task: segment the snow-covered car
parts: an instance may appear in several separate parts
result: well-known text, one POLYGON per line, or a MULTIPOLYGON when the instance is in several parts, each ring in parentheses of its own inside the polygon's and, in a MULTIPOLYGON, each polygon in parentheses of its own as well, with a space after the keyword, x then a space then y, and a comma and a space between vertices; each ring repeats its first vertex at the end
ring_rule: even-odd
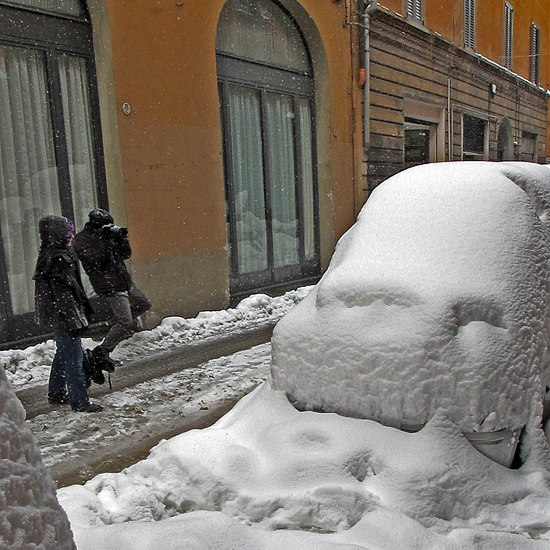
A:
POLYGON ((272 341, 272 375, 275 389, 284 390, 296 408, 332 412, 347 416, 370 419, 405 430, 418 430, 437 412, 455 423, 481 451, 509 467, 521 432, 525 435, 524 453, 545 438, 541 426, 549 369, 549 287, 550 232, 547 224, 550 207, 550 167, 524 163, 461 162, 424 165, 408 169, 387 180, 372 193, 355 224, 340 240, 328 269, 312 293, 277 325, 272 341))

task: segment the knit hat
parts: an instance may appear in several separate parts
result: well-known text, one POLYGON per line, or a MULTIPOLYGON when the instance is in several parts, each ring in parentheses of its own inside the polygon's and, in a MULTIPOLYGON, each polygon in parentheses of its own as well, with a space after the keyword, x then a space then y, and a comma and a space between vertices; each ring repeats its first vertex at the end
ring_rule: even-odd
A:
POLYGON ((74 235, 74 226, 73 222, 66 218, 61 216, 48 215, 39 220, 39 234, 43 245, 56 246, 66 246, 69 242, 72 235, 74 235))

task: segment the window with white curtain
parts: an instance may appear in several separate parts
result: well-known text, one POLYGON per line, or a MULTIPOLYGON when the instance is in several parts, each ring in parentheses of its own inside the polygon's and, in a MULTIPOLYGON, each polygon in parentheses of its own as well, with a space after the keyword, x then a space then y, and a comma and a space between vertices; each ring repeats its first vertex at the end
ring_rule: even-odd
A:
POLYGON ((270 0, 229 0, 223 9, 218 26, 216 45, 224 152, 231 276, 230 286, 233 294, 313 275, 319 272, 316 168, 313 111, 313 79, 307 48, 295 22, 278 4, 270 0))
POLYGON ((0 201, 1 217, 0 222, 13 314, 32 312, 33 306, 32 258, 36 256, 39 245, 37 229, 39 219, 46 214, 61 215, 61 207, 48 99, 46 71, 44 54, 15 47, 0 46, 0 201))
POLYGON ((0 28, 0 341, 13 340, 35 334, 41 330, 33 322, 34 286, 32 278, 39 247, 38 222, 43 215, 63 215, 74 221, 77 229, 82 227, 89 211, 105 201, 104 177, 98 119, 97 99, 94 90, 92 29, 85 25, 85 7, 77 0, 0 0, 0 13, 16 20, 20 9, 26 22, 26 36, 21 36, 20 29, 0 28), (59 40, 58 26, 60 19, 50 13, 64 14, 65 29, 73 16, 80 30, 65 37, 66 43, 55 48, 41 41, 49 32, 59 40))

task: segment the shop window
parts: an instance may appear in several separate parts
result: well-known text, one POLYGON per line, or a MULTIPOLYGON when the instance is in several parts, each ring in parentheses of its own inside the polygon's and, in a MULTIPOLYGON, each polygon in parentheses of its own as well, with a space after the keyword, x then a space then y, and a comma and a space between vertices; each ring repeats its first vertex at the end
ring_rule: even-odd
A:
POLYGON ((319 274, 318 216, 313 101, 313 80, 309 54, 302 35, 292 18, 277 4, 269 0, 229 0, 222 11, 217 32, 216 46, 224 153, 225 180, 231 275, 230 292, 234 295, 319 274))
POLYGON ((479 160, 485 158, 486 128, 486 121, 483 119, 465 114, 463 116, 463 125, 462 129, 463 133, 463 160, 479 160))
POLYGON ((95 86, 92 34, 85 6, 76 0, 15 0, 0 3, 0 102, 0 228, 2 245, 0 252, 0 341, 13 340, 38 333, 42 329, 33 323, 34 296, 33 271, 39 247, 38 220, 48 214, 63 215, 73 220, 77 228, 81 228, 88 212, 100 203, 104 205, 104 176, 98 108, 95 86))

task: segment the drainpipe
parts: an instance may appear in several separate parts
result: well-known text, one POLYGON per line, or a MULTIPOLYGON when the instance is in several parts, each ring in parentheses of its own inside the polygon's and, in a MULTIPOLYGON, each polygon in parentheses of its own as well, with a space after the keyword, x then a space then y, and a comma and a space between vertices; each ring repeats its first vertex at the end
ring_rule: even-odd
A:
POLYGON ((366 154, 370 147, 370 18, 371 14, 375 12, 378 7, 378 0, 368 0, 365 4, 363 16, 364 25, 363 29, 364 35, 364 60, 365 82, 363 86, 363 131, 363 147, 366 154))
POLYGON ((452 143, 453 135, 453 130, 452 126, 453 122, 452 120, 451 101, 451 77, 449 76, 447 80, 447 121, 448 143, 448 157, 447 159, 449 162, 453 160, 453 141, 452 143))

